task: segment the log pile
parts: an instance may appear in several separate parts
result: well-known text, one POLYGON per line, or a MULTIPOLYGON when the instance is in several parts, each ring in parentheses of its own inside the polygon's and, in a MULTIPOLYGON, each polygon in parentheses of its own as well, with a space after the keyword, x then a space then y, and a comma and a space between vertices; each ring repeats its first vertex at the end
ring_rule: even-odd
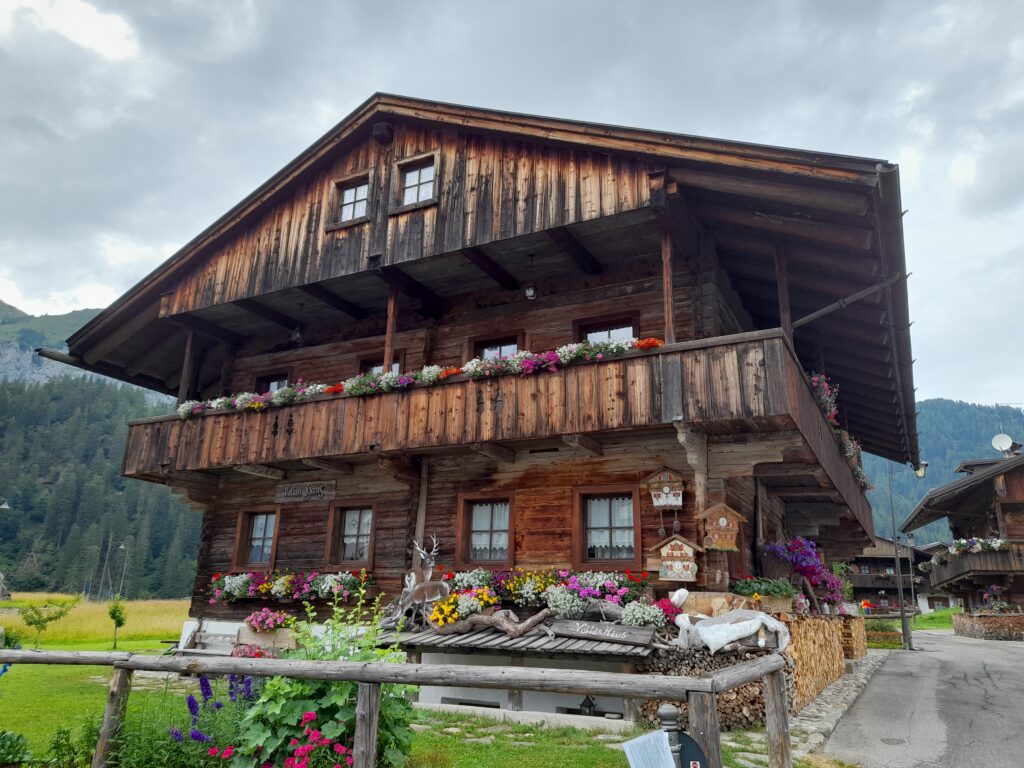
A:
MULTIPOLYGON (((703 677, 725 668, 763 656, 765 652, 740 652, 711 654, 705 649, 680 649, 661 650, 644 663, 636 667, 636 672, 680 676, 703 677)), ((748 729, 764 723, 765 708, 762 683, 758 681, 718 694, 717 701, 720 723, 723 729, 748 729)), ((665 701, 647 700, 640 707, 640 718, 656 726, 659 722, 656 716, 657 710, 665 701)), ((680 724, 686 725, 687 717, 687 706, 685 701, 670 702, 680 709, 680 724)), ((794 682, 791 671, 787 669, 787 698, 792 701, 795 691, 794 682)))
POLYGON ((843 639, 843 620, 838 618, 814 617, 794 617, 790 615, 784 618, 791 635, 791 641, 786 653, 794 662, 795 690, 790 697, 790 712, 799 712, 827 686, 845 674, 843 639))
POLYGON ((853 660, 863 658, 867 652, 867 640, 865 618, 857 616, 858 617, 846 617, 842 618, 843 628, 843 649, 845 658, 853 660))

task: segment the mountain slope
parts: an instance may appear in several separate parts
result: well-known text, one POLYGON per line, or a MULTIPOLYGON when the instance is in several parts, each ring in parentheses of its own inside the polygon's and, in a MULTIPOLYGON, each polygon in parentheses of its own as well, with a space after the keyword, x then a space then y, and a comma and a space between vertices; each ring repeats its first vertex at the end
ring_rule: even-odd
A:
MULTIPOLYGON (((1004 432, 1019 440, 1024 436, 1024 412, 1018 408, 1006 406, 988 406, 944 399, 931 399, 918 402, 918 421, 922 459, 929 462, 926 479, 920 479, 906 466, 893 465, 893 504, 897 527, 928 491, 962 477, 953 471, 964 459, 995 458, 1000 455, 991 447, 991 439, 998 432, 1004 432)), ((867 494, 873 507, 876 532, 889 537, 892 531, 888 497, 887 460, 864 454, 865 469, 876 488, 867 494)), ((915 533, 917 543, 949 538, 948 529, 943 521, 926 526, 915 533)))
POLYGON ((34 353, 34 349, 43 346, 65 349, 65 339, 100 312, 100 309, 83 309, 60 315, 31 316, 12 306, 0 301, 0 379, 23 381, 44 382, 57 376, 88 376, 88 373, 40 357, 34 353))

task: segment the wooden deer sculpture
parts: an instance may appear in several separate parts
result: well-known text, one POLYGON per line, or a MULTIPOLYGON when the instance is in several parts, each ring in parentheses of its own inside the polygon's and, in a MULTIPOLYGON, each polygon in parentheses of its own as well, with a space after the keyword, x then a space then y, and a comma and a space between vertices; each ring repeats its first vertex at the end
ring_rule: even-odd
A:
POLYGON ((432 579, 439 547, 436 536, 432 535, 432 548, 428 553, 414 539, 413 546, 420 559, 420 567, 413 569, 406 574, 403 591, 385 610, 382 625, 386 628, 396 628, 401 621, 404 627, 426 625, 430 607, 435 602, 448 596, 450 592, 449 585, 445 581, 432 579))

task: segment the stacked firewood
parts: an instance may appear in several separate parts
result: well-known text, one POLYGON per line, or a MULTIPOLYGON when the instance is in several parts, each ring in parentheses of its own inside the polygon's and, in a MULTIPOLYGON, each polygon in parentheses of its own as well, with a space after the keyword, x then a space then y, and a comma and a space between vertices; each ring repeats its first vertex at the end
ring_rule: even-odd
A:
POLYGON ((836 618, 808 617, 786 617, 786 622, 791 635, 790 645, 785 653, 793 659, 795 670, 795 691, 790 694, 790 711, 798 712, 817 696, 825 687, 842 676, 845 671, 843 644, 843 620, 836 618))
POLYGON ((867 648, 866 625, 863 617, 850 617, 843 619, 843 648, 845 658, 854 660, 862 658, 867 654, 867 648))
MULTIPOLYGON (((692 677, 708 676, 719 670, 758 658, 766 652, 742 652, 710 654, 706 649, 681 649, 661 650, 637 668, 637 672, 692 677)), ((756 681, 719 694, 716 700, 722 729, 746 729, 763 723, 765 709, 762 683, 756 681)), ((652 724, 657 724, 657 710, 665 701, 648 700, 641 705, 641 716, 652 724)), ((787 670, 787 696, 791 701, 795 692, 794 683, 791 672, 787 670)), ((671 702, 680 708, 680 722, 685 725, 687 714, 686 702, 671 702)))

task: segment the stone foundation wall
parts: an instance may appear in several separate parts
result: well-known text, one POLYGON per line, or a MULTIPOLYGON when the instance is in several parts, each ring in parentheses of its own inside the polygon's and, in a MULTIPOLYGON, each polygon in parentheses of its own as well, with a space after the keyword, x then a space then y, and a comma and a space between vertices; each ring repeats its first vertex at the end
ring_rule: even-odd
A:
POLYGON ((842 637, 844 657, 851 660, 862 659, 867 653, 867 641, 865 619, 859 616, 855 617, 846 617, 842 618, 843 626, 843 633, 842 637))
POLYGON ((992 640, 1024 640, 1024 614, 987 615, 969 614, 952 614, 954 633, 959 636, 992 640))

